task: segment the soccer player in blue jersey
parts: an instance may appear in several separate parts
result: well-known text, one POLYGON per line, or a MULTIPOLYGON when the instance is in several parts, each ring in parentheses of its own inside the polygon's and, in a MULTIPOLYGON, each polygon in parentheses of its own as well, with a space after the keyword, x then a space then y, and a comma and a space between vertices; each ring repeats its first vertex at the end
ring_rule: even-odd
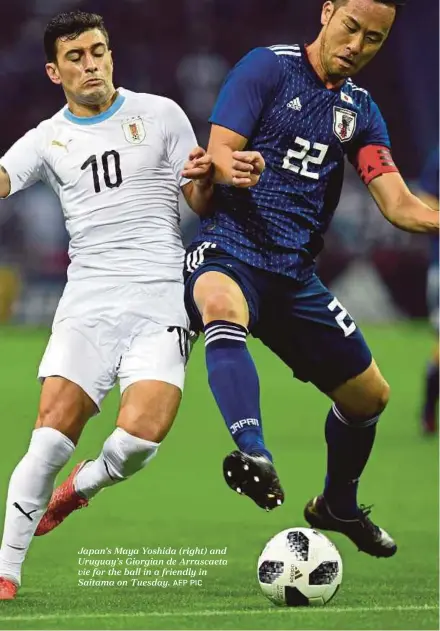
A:
POLYGON ((231 488, 252 498, 260 506, 269 510, 284 502, 284 495, 262 434, 258 376, 245 342, 249 331, 284 361, 299 380, 310 381, 334 402, 326 419, 325 433, 328 449, 327 474, 323 494, 308 502, 304 514, 311 526, 345 533, 360 549, 374 556, 391 557, 398 549, 392 538, 368 518, 369 510, 357 504, 358 482, 372 450, 378 418, 387 405, 389 390, 357 325, 339 301, 325 288, 315 273, 315 261, 340 196, 345 156, 352 162, 386 218, 397 227, 412 232, 438 232, 438 215, 409 192, 393 161, 386 127, 378 107, 367 92, 348 79, 362 69, 384 45, 402 0, 329 0, 322 5, 322 30, 311 46, 283 45, 254 49, 237 64, 225 81, 211 118, 212 128, 208 150, 214 159, 216 184, 212 213, 204 218, 186 259, 186 304, 195 327, 204 332, 209 383, 220 410, 238 449, 224 459, 224 476, 231 488))
MULTIPOLYGON (((430 260, 427 279, 427 301, 430 319, 437 337, 431 359, 428 365, 425 380, 425 389, 422 416, 422 431, 426 434, 434 434, 437 429, 437 421, 439 393, 439 346, 438 342, 439 326, 439 240, 437 236, 431 237, 430 260)), ((439 207, 439 146, 436 147, 427 160, 420 179, 420 198, 429 206, 438 211, 439 207)))

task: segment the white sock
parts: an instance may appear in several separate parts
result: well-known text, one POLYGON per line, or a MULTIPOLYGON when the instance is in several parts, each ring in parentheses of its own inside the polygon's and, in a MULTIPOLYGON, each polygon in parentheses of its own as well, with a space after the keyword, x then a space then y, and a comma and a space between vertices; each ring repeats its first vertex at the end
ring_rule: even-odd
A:
POLYGON ((143 468, 156 454, 160 443, 156 443, 133 436, 121 428, 116 428, 105 442, 101 453, 97 459, 86 464, 75 477, 74 484, 76 491, 89 500, 102 489, 120 482, 124 480, 143 468))
POLYGON ((44 427, 33 431, 28 451, 19 463, 12 474, 9 485, 2 543, 0 550, 0 576, 11 579, 20 586, 21 578, 21 567, 35 531, 42 516, 46 509, 53 491, 55 479, 58 473, 67 462, 73 453, 75 446, 71 440, 56 429, 44 427))

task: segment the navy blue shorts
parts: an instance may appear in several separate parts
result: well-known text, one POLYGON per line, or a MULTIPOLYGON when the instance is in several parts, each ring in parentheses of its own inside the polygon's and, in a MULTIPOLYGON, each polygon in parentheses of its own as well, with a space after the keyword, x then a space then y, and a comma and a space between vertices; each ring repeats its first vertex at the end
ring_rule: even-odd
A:
POLYGON ((272 273, 250 266, 211 244, 191 246, 187 253, 185 267, 185 300, 192 327, 196 331, 204 330, 200 315, 193 299, 193 287, 198 277, 208 271, 218 271, 232 278, 240 287, 247 301, 250 314, 249 329, 253 336, 258 338, 292 369, 295 377, 303 381, 310 381, 322 391, 328 393, 352 378, 364 372, 371 364, 372 356, 362 334, 350 315, 315 275, 301 284, 291 278, 272 273))

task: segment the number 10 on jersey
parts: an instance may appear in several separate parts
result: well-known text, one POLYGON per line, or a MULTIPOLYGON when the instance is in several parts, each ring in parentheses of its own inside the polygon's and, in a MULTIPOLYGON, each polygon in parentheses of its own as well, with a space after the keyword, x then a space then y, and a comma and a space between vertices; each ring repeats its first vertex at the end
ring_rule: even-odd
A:
POLYGON ((300 148, 298 149, 289 149, 283 161, 283 168, 292 171, 310 179, 319 180, 320 175, 319 172, 315 172, 308 169, 310 164, 321 165, 330 146, 316 142, 312 145, 309 141, 297 136, 294 143, 300 148), (312 151, 318 153, 314 155, 311 154, 312 151))
MULTIPOLYGON (((115 188, 120 186, 123 181, 120 164, 120 155, 115 149, 102 154, 101 159, 105 185, 109 188, 115 188), (111 175, 110 170, 115 171, 111 175), (110 161, 109 158, 113 158, 110 161)), ((91 155, 84 163, 81 167, 81 170, 85 170, 90 166, 92 170, 93 180, 95 193, 101 192, 100 171, 98 164, 98 160, 96 155, 91 155)))

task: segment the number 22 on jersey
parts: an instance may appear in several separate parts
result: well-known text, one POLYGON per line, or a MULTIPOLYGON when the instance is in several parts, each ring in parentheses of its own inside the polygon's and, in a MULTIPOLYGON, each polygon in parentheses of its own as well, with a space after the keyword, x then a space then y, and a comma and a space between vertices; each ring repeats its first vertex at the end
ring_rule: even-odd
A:
POLYGON ((289 149, 283 161, 283 168, 299 174, 310 179, 319 180, 320 173, 308 169, 310 164, 318 165, 322 164, 330 146, 317 142, 311 145, 310 141, 297 136, 294 142, 300 149, 289 149), (313 154, 310 152, 317 152, 313 154))

